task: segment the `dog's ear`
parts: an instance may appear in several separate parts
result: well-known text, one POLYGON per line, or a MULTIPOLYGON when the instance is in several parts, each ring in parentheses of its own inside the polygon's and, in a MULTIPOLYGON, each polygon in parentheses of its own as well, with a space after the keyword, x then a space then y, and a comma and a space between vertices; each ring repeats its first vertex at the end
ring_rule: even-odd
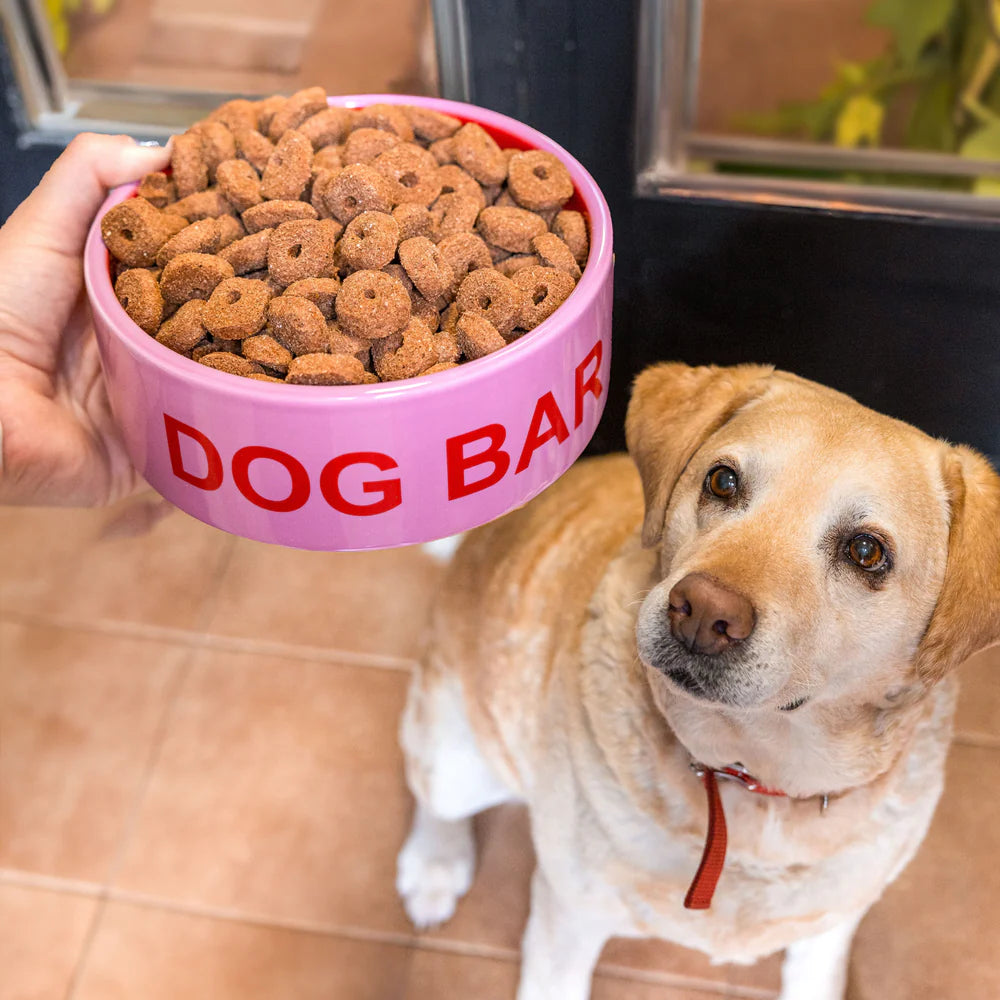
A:
POLYGON ((690 367, 680 363, 661 363, 646 369, 635 380, 626 420, 626 435, 628 450, 639 471, 645 499, 645 517, 642 532, 643 546, 652 548, 661 541, 666 509, 674 486, 691 458, 703 442, 747 402, 762 393, 773 370, 772 366, 755 365, 690 367))
POLYGON ((949 449, 945 461, 944 477, 951 508, 947 563, 943 585, 928 627, 917 650, 916 669, 920 679, 933 683, 973 654, 1000 641, 1000 477, 985 459, 971 449, 961 446, 949 449))

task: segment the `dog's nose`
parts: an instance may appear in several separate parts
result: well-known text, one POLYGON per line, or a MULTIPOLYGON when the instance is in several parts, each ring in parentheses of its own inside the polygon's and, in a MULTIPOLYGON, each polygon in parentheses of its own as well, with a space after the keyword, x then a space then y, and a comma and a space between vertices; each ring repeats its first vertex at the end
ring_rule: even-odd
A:
POLYGON ((724 587, 707 575, 693 572, 681 579, 670 591, 668 615, 672 634, 692 652, 709 655, 716 655, 749 637, 755 626, 755 613, 752 604, 744 597, 724 587))

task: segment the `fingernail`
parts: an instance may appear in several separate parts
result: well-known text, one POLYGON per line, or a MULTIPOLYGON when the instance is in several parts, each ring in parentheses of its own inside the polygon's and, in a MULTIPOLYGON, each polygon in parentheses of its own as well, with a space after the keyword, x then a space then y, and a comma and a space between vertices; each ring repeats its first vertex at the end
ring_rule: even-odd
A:
POLYGON ((156 140, 144 140, 137 143, 142 147, 160 147, 161 143, 156 140))

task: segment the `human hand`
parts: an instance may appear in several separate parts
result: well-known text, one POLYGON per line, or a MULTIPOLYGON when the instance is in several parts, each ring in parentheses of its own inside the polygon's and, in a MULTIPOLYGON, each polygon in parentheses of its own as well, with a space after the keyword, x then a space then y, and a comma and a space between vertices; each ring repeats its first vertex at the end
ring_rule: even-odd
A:
POLYGON ((139 146, 130 137, 81 134, 72 141, 33 191, 0 229, 0 503, 79 506, 107 504, 131 493, 142 480, 129 460, 111 414, 83 283, 82 257, 87 232, 109 188, 164 168, 170 156, 165 148, 139 146))

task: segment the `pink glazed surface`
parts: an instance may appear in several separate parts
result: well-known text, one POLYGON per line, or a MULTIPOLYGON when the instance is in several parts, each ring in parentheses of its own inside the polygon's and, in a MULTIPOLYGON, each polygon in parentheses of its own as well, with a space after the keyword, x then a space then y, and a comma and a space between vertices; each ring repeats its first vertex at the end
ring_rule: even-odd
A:
POLYGON ((85 253, 85 277, 112 407, 133 462, 153 488, 183 510, 216 527, 252 539, 306 549, 337 550, 385 548, 434 540, 481 525, 527 502, 566 471, 591 439, 605 405, 610 367, 613 260, 611 216, 600 190, 585 169, 556 143, 521 123, 478 107, 439 99, 394 95, 361 95, 329 99, 331 104, 359 107, 378 102, 418 104, 475 122, 519 146, 552 151, 567 165, 591 227, 591 253, 578 287, 549 319, 500 352, 432 376, 368 386, 318 387, 262 383, 217 372, 165 349, 128 318, 114 294, 98 222, 110 207, 133 194, 136 184, 112 190, 90 230, 85 253))

